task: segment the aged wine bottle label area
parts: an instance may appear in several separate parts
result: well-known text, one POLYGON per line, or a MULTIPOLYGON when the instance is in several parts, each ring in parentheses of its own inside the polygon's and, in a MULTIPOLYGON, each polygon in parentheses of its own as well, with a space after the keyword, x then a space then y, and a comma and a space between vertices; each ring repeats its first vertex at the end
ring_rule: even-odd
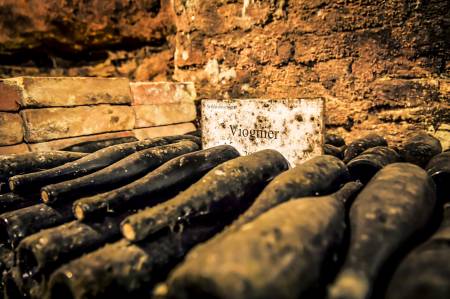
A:
POLYGON ((203 144, 204 148, 225 144, 233 145, 241 154, 246 155, 264 149, 272 148, 280 151, 293 167, 310 158, 323 153, 324 103, 322 98, 313 99, 281 99, 273 100, 269 99, 209 100, 202 100, 202 120, 203 144))

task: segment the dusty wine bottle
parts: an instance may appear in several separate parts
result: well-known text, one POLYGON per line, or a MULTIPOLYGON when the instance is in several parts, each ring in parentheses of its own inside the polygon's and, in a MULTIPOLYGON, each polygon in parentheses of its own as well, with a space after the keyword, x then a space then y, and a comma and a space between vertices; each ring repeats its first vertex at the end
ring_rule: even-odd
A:
POLYGON ((116 145, 105 148, 72 162, 50 169, 33 173, 14 176, 9 179, 9 185, 11 190, 15 192, 23 190, 38 189, 46 185, 52 184, 86 175, 106 167, 118 161, 131 154, 141 150, 157 146, 165 145, 185 139, 193 141, 200 144, 199 138, 187 135, 181 135, 179 136, 161 137, 135 142, 116 145))
POLYGON ((428 173, 433 179, 436 185, 438 197, 441 201, 450 201, 449 195, 450 193, 450 152, 444 152, 437 155, 432 158, 429 162, 425 169, 426 169, 428 173))
POLYGON ((14 265, 14 251, 9 248, 4 244, 1 244, 0 247, 0 273, 4 273, 2 272, 7 271, 14 265))
POLYGON ((347 166, 351 175, 354 180, 359 180, 364 183, 366 183, 381 169, 387 165, 392 163, 399 162, 400 158, 396 151, 387 147, 382 146, 378 146, 369 149, 365 151, 347 163, 347 166))
POLYGON ((337 147, 330 144, 324 144, 324 154, 326 155, 330 155, 338 158, 342 160, 344 156, 344 153, 347 147, 344 145, 340 147, 337 147))
POLYGON ((184 262, 171 273, 167 283, 168 298, 176 299, 205 298, 236 299, 270 298, 287 299, 298 299, 320 281, 325 262, 343 242, 345 226, 345 202, 363 187, 360 183, 352 182, 347 184, 339 191, 329 196, 297 198, 273 208, 210 246, 195 247, 187 256, 184 262))
POLYGON ((362 138, 355 140, 351 143, 350 143, 345 151, 343 160, 346 164, 347 163, 354 158, 366 150, 373 147, 380 146, 386 146, 388 145, 386 140, 382 137, 376 134, 370 134, 362 138))
POLYGON ((421 167, 425 167, 432 157, 442 152, 442 147, 440 141, 434 137, 428 134, 424 133, 419 133, 406 140, 403 146, 400 150, 400 153, 404 161, 415 164, 421 167))
POLYGON ((35 152, 20 154, 16 154, 0 156, 0 179, 2 190, 8 191, 9 189, 8 181, 10 177, 17 175, 48 169, 79 159, 87 155, 82 153, 58 151, 46 151, 44 152, 35 152))
POLYGON ((139 208, 151 206, 157 204, 161 199, 165 199, 176 195, 177 190, 182 190, 187 185, 198 180, 207 172, 218 165, 229 160, 239 156, 238 151, 231 146, 227 145, 224 145, 183 155, 167 162, 140 179, 121 188, 105 193, 90 197, 80 199, 74 203, 74 212, 76 217, 81 220, 98 217, 107 214, 115 213, 132 208, 139 208))
POLYGON ((324 142, 326 144, 334 146, 339 148, 346 145, 345 140, 340 136, 335 134, 331 134, 329 133, 325 135, 324 142))
MULTIPOLYGON (((136 244, 123 240, 106 246, 72 261, 56 270, 51 276, 48 288, 49 299, 72 298, 76 299, 89 298, 103 299, 112 298, 148 298, 155 283, 161 281, 176 264, 180 262, 188 251, 197 244, 206 240, 223 228, 229 221, 230 215, 223 214, 213 217, 203 217, 197 218, 177 231, 164 230, 144 241, 136 244)), ((231 213, 234 217, 238 210, 231 213)))
POLYGON ((38 290, 44 290, 46 287, 35 288, 34 286, 47 282, 50 274, 58 267, 65 263, 78 257, 101 247, 108 243, 116 241, 121 237, 120 228, 120 222, 129 214, 123 214, 112 217, 106 217, 100 221, 92 221, 85 223, 77 221, 73 221, 65 224, 40 231, 23 239, 20 243, 16 251, 16 264, 19 272, 23 279, 23 292, 28 293, 33 289, 38 290))
POLYGON ((245 224, 277 205, 293 198, 318 195, 323 195, 331 193, 337 190, 341 185, 349 180, 349 175, 348 170, 345 164, 337 158, 327 155, 323 155, 311 159, 277 176, 273 181, 268 184, 256 199, 249 209, 242 214, 226 231, 232 230, 245 224))
POLYGON ((63 151, 67 151, 87 153, 92 153, 103 148, 105 148, 114 145, 133 142, 139 141, 136 137, 132 136, 128 137, 123 137, 93 141, 89 141, 75 144, 62 149, 63 151))
POLYGON ((19 194, 21 195, 14 193, 9 192, 11 193, 0 194, 0 214, 11 211, 16 210, 33 205, 39 203, 40 198, 38 194, 19 194))
POLYGON ((417 233, 427 225, 433 212, 436 200, 434 183, 424 170, 415 165, 408 163, 394 163, 385 167, 378 172, 357 197, 350 210, 350 244, 345 261, 334 283, 330 285, 328 294, 330 299, 344 298, 349 299, 368 299, 372 293, 375 280, 388 259, 417 233))
POLYGON ((201 138, 202 136, 202 131, 200 130, 194 130, 196 131, 191 131, 184 134, 186 135, 190 135, 195 136, 201 138))
POLYGON ((431 299, 445 299, 450 298, 450 222, 450 205, 448 202, 444 207, 444 214, 443 221, 439 229, 430 239, 410 253, 402 262, 394 275, 387 292, 386 299, 420 299, 424 298, 431 299))
POLYGON ((198 150, 199 146, 194 142, 186 140, 171 144, 144 149, 128 156, 109 166, 93 173, 74 179, 46 186, 41 189, 41 197, 44 203, 49 204, 54 204, 55 202, 68 201, 72 199, 95 194, 118 188, 139 178, 169 160, 180 155, 198 150))
POLYGON ((2 293, 4 299, 20 299, 24 298, 24 294, 21 292, 20 287, 20 279, 17 274, 17 271, 15 271, 14 266, 13 268, 4 273, 2 279, 3 292, 2 293))
POLYGON ((13 211, 4 213, 0 215, 0 242, 7 244, 13 248, 17 247, 17 246, 22 239, 43 229, 58 225, 71 220, 74 218, 71 209, 72 204, 57 207, 53 207, 43 204, 37 204, 28 207, 13 211))
POLYGON ((212 169, 199 181, 177 196, 168 201, 130 216, 122 224, 122 234, 129 240, 134 242, 142 240, 161 229, 175 224, 180 221, 187 221, 198 216, 208 214, 221 213, 229 210, 233 203, 242 201, 242 198, 247 197, 254 193, 280 173, 288 169, 288 162, 279 152, 272 150, 264 150, 228 161, 212 169))

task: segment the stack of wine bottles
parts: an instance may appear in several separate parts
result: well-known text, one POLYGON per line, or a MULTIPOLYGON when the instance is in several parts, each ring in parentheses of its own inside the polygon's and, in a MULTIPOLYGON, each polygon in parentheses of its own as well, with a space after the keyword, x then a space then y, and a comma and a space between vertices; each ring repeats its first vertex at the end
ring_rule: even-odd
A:
POLYGON ((230 145, 201 149, 198 131, 184 135, 161 137, 139 141, 129 140, 80 144, 65 151, 43 152, 0 156, 0 269, 2 277, 0 298, 97 299, 109 298, 176 299, 206 298, 221 299, 305 298, 362 299, 450 298, 450 151, 443 151, 438 139, 423 133, 411 137, 399 148, 391 148, 383 137, 373 134, 347 144, 337 135, 326 135, 324 155, 313 158, 293 168, 276 149, 267 149, 243 157, 230 145))

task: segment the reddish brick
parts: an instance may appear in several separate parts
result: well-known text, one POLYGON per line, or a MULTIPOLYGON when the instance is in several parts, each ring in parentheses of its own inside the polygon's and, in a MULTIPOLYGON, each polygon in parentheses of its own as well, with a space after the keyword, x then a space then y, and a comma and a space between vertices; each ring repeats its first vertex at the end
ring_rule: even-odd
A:
POLYGON ((1 146, 0 149, 0 155, 5 155, 14 154, 25 153, 30 151, 27 145, 28 144, 22 143, 20 144, 9 146, 1 146))
POLYGON ((130 106, 101 105, 95 106, 85 106, 66 108, 55 108, 33 109, 22 110, 21 114, 24 120, 25 132, 25 140, 32 143, 64 138, 97 134, 101 133, 130 130, 134 128, 135 120, 134 112, 130 106))
POLYGON ((46 142, 38 143, 32 143, 28 145, 32 151, 42 151, 59 150, 79 143, 106 139, 110 139, 122 137, 129 137, 134 135, 132 131, 121 131, 123 132, 118 132, 101 134, 85 136, 70 138, 60 139, 46 142))
POLYGON ((131 95, 128 78, 102 78, 80 77, 16 77, 18 78, 5 79, 4 82, 14 86, 19 90, 19 102, 20 106, 25 108, 48 107, 61 107, 100 104, 131 104, 131 95))
POLYGON ((193 102, 196 98, 196 91, 193 83, 189 82, 183 82, 179 83, 171 82, 135 82, 130 84, 131 90, 133 97, 133 105, 138 105, 161 104, 168 103, 193 102))
POLYGON ((196 119, 196 108, 194 102, 184 102, 180 103, 162 104, 148 105, 144 105, 132 106, 136 114, 136 121, 135 128, 142 128, 165 125, 188 122, 192 121, 196 119))
POLYGON ((19 103, 21 96, 17 87, 13 85, 7 84, 2 80, 0 80, 0 111, 18 111, 19 107, 19 103))
POLYGON ((12 145, 17 144, 22 142, 24 137, 23 123, 21 117, 16 113, 12 113, 0 112, 0 145, 12 145))
POLYGON ((145 139, 163 136, 167 136, 174 135, 184 134, 188 132, 196 130, 195 124, 190 123, 185 123, 181 124, 171 125, 166 126, 154 127, 150 128, 136 129, 134 131, 135 136, 140 140, 145 139))

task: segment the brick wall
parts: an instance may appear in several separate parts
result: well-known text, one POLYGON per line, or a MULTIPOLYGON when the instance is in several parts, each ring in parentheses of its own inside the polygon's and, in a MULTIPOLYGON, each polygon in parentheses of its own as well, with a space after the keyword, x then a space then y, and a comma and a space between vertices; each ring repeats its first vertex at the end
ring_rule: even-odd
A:
POLYGON ((195 89, 192 83, 148 82, 130 82, 125 78, 111 78, 53 77, 19 77, 0 81, 0 154, 17 153, 38 150, 57 150, 77 143, 118 137, 135 136, 139 139, 176 134, 182 134, 196 129, 192 121, 197 117, 194 102, 196 95, 195 89))

